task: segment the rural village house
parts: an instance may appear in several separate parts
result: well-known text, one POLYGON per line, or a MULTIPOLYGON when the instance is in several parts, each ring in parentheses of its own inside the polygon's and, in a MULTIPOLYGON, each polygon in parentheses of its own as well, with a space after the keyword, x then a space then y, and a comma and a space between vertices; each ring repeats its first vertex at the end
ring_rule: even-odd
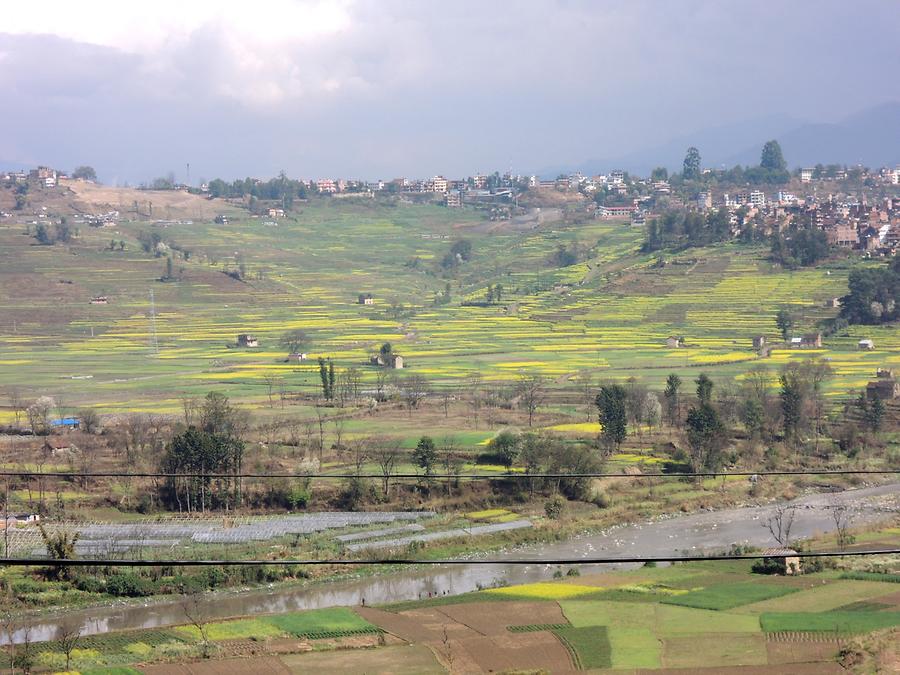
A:
POLYGON ((240 334, 237 338, 237 342, 238 346, 243 347, 258 347, 259 345, 258 339, 254 336, 249 334, 240 334))
POLYGON ((404 361, 402 356, 392 353, 386 355, 379 353, 370 357, 370 364, 378 366, 387 367, 395 369, 404 369, 404 361))

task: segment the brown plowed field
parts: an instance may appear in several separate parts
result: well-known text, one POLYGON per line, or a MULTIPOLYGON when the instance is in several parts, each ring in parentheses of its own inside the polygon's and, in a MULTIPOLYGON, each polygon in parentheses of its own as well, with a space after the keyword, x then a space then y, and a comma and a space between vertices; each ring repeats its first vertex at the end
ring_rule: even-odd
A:
POLYGON ((469 603, 443 606, 439 609, 446 615, 458 622, 484 635, 508 635, 507 626, 569 623, 556 602, 499 602, 469 603))
POLYGON ((218 675, 225 673, 232 675, 290 675, 291 671, 276 657, 254 657, 252 658, 237 658, 212 660, 190 663, 143 666, 139 669, 146 675, 218 675))
MULTIPOLYGON (((545 670, 555 674, 571 672, 576 670, 566 649, 552 633, 544 631, 536 632, 499 635, 465 639, 457 643, 460 649, 485 672, 500 672, 508 670, 545 670)), ((454 671, 457 666, 454 660, 454 671)))

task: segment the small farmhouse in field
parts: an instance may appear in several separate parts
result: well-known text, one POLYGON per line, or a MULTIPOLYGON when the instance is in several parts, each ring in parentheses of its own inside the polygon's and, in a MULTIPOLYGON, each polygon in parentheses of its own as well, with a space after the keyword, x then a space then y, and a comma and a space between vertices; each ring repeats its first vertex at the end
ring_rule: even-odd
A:
POLYGON ((238 346, 243 347, 258 347, 259 345, 258 339, 254 336, 249 334, 240 334, 237 338, 237 342, 238 346))
POLYGON ((841 301, 839 297, 834 297, 826 300, 824 304, 825 308, 841 308, 841 301))
POLYGON ((684 340, 683 336, 671 336, 666 339, 666 343, 667 347, 672 348, 680 348, 684 346, 684 340))
POLYGON ((874 341, 870 339, 863 339, 858 342, 858 350, 873 350, 875 347, 874 341))
POLYGON ((4 518, 0 518, 0 529, 13 528, 21 524, 25 524, 37 522, 41 520, 40 514, 34 513, 20 513, 16 514, 9 514, 4 518))
POLYGON ((879 378, 893 379, 894 375, 892 369, 888 368, 878 368, 876 372, 876 377, 879 378))
POLYGON ((108 296, 95 296, 90 299, 90 304, 95 305, 104 305, 108 304, 108 296))
POLYGON ((291 362, 302 362, 308 360, 308 353, 297 352, 295 353, 290 353, 286 361, 291 362))
POLYGON ((363 305, 374 305, 374 299, 371 294, 359 294, 358 299, 358 304, 363 305))
POLYGON ((814 333, 796 337, 790 338, 790 348, 821 348, 823 345, 821 333, 814 333))
POLYGON ((58 457, 69 456, 77 453, 78 449, 71 441, 63 437, 48 437, 44 443, 43 449, 46 455, 53 457, 58 457))
POLYGON ((766 337, 763 335, 760 335, 753 337, 753 348, 758 351, 762 349, 766 346, 766 337))
POLYGON ((404 369, 404 364, 403 357, 397 354, 392 353, 386 354, 379 353, 371 356, 370 361, 371 365, 393 368, 394 369, 404 369))
POLYGON ((871 401, 877 398, 883 401, 887 401, 900 399, 900 381, 890 378, 880 378, 868 383, 866 389, 866 398, 871 401))
POLYGON ((799 554, 796 550, 789 548, 770 548, 762 551, 762 554, 768 556, 777 556, 775 559, 779 564, 784 566, 784 573, 787 575, 797 575, 802 573, 801 564, 799 554))

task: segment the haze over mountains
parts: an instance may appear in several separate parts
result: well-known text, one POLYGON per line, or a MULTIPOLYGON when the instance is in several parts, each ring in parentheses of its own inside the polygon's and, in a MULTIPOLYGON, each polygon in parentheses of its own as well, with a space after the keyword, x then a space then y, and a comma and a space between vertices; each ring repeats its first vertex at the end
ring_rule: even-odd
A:
POLYGON ((767 140, 778 139, 790 167, 832 163, 849 165, 860 164, 871 167, 890 166, 900 163, 900 101, 890 101, 866 109, 833 123, 812 123, 786 115, 776 114, 727 125, 708 128, 626 154, 588 160, 576 166, 543 169, 540 174, 548 175, 575 170, 587 175, 598 174, 616 168, 643 175, 648 173, 655 167, 664 166, 671 171, 680 171, 686 149, 693 145, 700 150, 704 167, 729 168, 737 164, 746 165, 758 164, 762 147, 767 140))

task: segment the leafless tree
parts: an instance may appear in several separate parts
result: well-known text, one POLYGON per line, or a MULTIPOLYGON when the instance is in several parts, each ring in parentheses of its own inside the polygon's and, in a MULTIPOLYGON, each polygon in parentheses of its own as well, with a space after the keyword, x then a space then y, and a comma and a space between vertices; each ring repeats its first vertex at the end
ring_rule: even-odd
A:
POLYGON ((65 671, 70 671, 71 659, 72 654, 77 647, 82 636, 81 631, 81 625, 73 621, 62 624, 57 632, 56 641, 64 654, 66 659, 65 671))
POLYGON ((387 440, 379 440, 373 442, 372 456, 379 468, 381 475, 383 495, 386 499, 389 495, 390 483, 391 477, 395 471, 396 466, 401 456, 401 452, 394 442, 387 440))
POLYGON ((739 394, 735 384, 727 381, 719 384, 716 388, 716 404, 721 416, 726 423, 734 423, 737 419, 739 394))
POLYGON ((651 436, 655 427, 659 425, 662 418, 662 405, 657 395, 652 392, 648 392, 644 398, 642 417, 647 426, 651 436))
POLYGON ((826 402, 823 387, 824 382, 832 375, 832 370, 830 365, 826 362, 817 359, 808 363, 808 367, 809 379, 811 387, 811 398, 812 412, 814 424, 815 451, 818 455, 822 427, 822 423, 826 410, 826 402))
POLYGON ((8 397, 10 407, 14 415, 15 425, 18 427, 20 423, 21 415, 25 409, 24 400, 22 396, 21 391, 18 387, 10 387, 7 391, 7 399, 8 397))
POLYGON ((283 378, 279 378, 279 397, 281 409, 284 410, 286 402, 288 395, 286 382, 283 378))
POLYGON ((189 427, 195 425, 200 404, 199 400, 195 397, 185 396, 181 398, 184 422, 185 426, 189 427))
POLYGON ((421 374, 414 374, 398 380, 398 386, 404 401, 407 406, 410 416, 413 409, 417 409, 422 401, 429 395, 430 389, 428 381, 421 374))
POLYGON ((482 396, 482 377, 480 373, 476 372, 471 375, 468 379, 467 386, 469 393, 469 400, 471 415, 475 429, 478 429, 478 420, 483 401, 482 396))
POLYGON ((34 435, 49 433, 49 416, 55 404, 54 400, 50 397, 46 396, 41 396, 32 403, 26 410, 27 415, 32 432, 34 435))
POLYGON ((596 413, 596 408, 595 404, 597 393, 597 389, 596 384, 590 372, 584 372, 579 376, 577 386, 579 399, 584 406, 586 415, 585 422, 592 422, 596 413))
POLYGON ((273 407, 273 394, 280 378, 276 375, 272 373, 267 373, 263 376, 263 380, 266 387, 269 407, 273 407))
POLYGON ((625 402, 628 419, 637 435, 642 436, 643 430, 643 416, 645 409, 645 402, 648 392, 647 388, 639 383, 634 377, 630 377, 626 384, 626 397, 625 402))
POLYGON ((134 463, 138 455, 142 455, 146 448, 152 437, 151 432, 154 422, 150 415, 140 413, 127 416, 125 424, 126 438, 126 459, 130 465, 134 463))
POLYGON ((362 381, 362 375, 360 369, 352 366, 343 372, 344 385, 347 390, 347 395, 350 402, 355 404, 359 399, 361 395, 362 381))
POLYGON ((796 507, 785 504, 778 504, 763 524, 769 531, 778 544, 783 547, 788 547, 790 542, 790 535, 796 513, 796 507))
POLYGON ((370 459, 374 442, 372 438, 366 437, 355 439, 350 449, 351 459, 354 465, 354 469, 356 477, 360 475, 366 462, 370 459))
POLYGON ((317 418, 318 428, 319 431, 318 442, 319 460, 322 461, 322 455, 324 450, 325 440, 325 424, 327 420, 327 416, 323 407, 317 399, 314 407, 317 418))
POLYGON ((346 419, 337 414, 331 420, 334 428, 335 446, 339 451, 344 448, 343 439, 344 431, 346 424, 346 419))
POLYGON ((459 455, 457 439, 452 436, 447 436, 441 440, 440 445, 441 461, 443 465, 444 472, 447 476, 446 483, 447 496, 452 496, 452 486, 459 486, 459 478, 461 474, 463 465, 463 458, 459 455))
POLYGON ((92 408, 83 408, 78 411, 78 417, 81 430, 88 434, 92 434, 98 431, 100 424, 100 419, 98 413, 92 408))
POLYGON ((181 603, 182 610, 189 623, 198 629, 201 641, 201 653, 204 658, 210 658, 212 647, 208 629, 209 618, 206 606, 202 602, 200 593, 192 593, 184 596, 181 603))
POLYGON ((528 411, 528 423, 530 428, 533 424, 533 419, 538 407, 542 405, 546 395, 547 382, 545 378, 538 374, 529 375, 522 373, 516 387, 521 404, 528 411))
POLYGON ((389 371, 384 368, 378 368, 375 373, 376 383, 376 400, 381 403, 387 399, 387 395, 386 390, 389 379, 389 371))
POLYGON ((840 551, 845 551, 848 545, 852 543, 854 538, 849 532, 852 522, 852 516, 848 504, 841 500, 832 497, 829 506, 831 516, 834 523, 837 536, 837 543, 840 551))

